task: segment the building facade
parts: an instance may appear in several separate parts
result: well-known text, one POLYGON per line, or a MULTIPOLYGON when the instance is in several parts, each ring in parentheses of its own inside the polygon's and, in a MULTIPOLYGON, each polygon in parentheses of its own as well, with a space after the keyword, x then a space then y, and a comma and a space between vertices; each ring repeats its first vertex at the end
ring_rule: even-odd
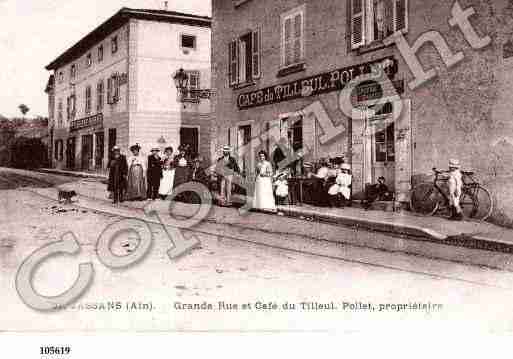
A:
POLYGON ((53 71, 53 86, 47 88, 53 146, 52 157, 54 166, 60 168, 101 172, 106 170, 112 146, 117 145, 126 153, 131 144, 139 143, 143 153, 149 153, 151 147, 157 146, 163 149, 168 146, 176 148, 182 143, 190 145, 192 151, 209 159, 211 108, 209 100, 194 98, 181 98, 172 77, 182 67, 189 76, 188 87, 193 88, 204 88, 210 85, 210 56, 211 18, 160 10, 147 10, 123 8, 47 66, 47 70, 53 71))
POLYGON ((301 148, 311 160, 342 155, 351 164, 353 173, 353 197, 361 197, 365 185, 384 175, 388 185, 395 190, 397 202, 408 203, 411 186, 432 173, 432 167, 446 168, 449 158, 458 158, 464 169, 474 170, 483 184, 493 192, 496 208, 493 217, 498 222, 511 225, 513 217, 513 155, 512 94, 510 85, 513 80, 513 2, 505 0, 490 1, 474 0, 448 1, 436 0, 213 0, 213 87, 217 88, 215 135, 217 148, 226 142, 242 150, 241 160, 251 166, 259 148, 273 152, 273 142, 281 141, 296 150, 301 148), (263 133, 271 134, 272 140, 249 140, 263 133))

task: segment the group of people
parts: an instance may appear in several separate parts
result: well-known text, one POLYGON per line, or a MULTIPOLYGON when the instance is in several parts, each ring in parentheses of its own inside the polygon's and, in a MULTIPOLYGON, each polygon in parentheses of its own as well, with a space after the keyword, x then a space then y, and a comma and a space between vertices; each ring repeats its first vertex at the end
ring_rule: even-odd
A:
POLYGON ((162 156, 159 147, 152 147, 150 155, 146 157, 141 154, 141 148, 138 143, 130 147, 131 155, 127 158, 122 154, 118 146, 114 146, 112 157, 109 163, 109 171, 108 190, 111 194, 114 204, 126 200, 147 200, 165 199, 172 195, 174 189, 183 184, 192 181, 196 181, 207 185, 207 176, 201 166, 201 157, 191 158, 190 151, 187 145, 179 145, 178 154, 174 155, 173 147, 166 147, 162 156))

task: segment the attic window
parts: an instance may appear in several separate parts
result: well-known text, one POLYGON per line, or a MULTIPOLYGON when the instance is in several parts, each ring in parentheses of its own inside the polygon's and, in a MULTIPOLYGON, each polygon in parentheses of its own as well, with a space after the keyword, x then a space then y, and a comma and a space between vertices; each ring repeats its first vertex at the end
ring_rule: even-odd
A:
POLYGON ((188 49, 195 49, 196 47, 196 36, 192 35, 181 34, 181 48, 188 49))

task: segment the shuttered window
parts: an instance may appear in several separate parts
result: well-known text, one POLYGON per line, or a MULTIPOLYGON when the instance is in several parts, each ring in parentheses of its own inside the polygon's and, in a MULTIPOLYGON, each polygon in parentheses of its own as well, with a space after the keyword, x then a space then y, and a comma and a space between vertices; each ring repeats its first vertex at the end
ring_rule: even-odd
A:
POLYGON ((356 49, 364 45, 368 45, 376 42, 380 42, 394 32, 399 31, 406 32, 408 28, 408 0, 350 0, 350 6, 351 48, 356 49))
POLYGON ((108 104, 112 104, 113 102, 112 98, 113 96, 113 81, 112 77, 109 77, 107 81, 107 102, 108 104))
POLYGON ((300 7, 282 16, 282 66, 286 67, 295 64, 300 63, 304 57, 304 7, 300 7))
POLYGON ((249 83, 256 79, 260 78, 261 74, 261 37, 260 30, 255 30, 245 34, 239 38, 230 42, 228 52, 229 59, 228 64, 228 73, 229 85, 233 86, 238 84, 249 83))
POLYGON ((261 71, 260 66, 261 38, 261 31, 257 30, 252 32, 252 75, 253 79, 256 79, 260 77, 261 71))
POLYGON ((238 83, 238 40, 234 40, 230 42, 229 47, 229 81, 230 85, 234 85, 238 83))
POLYGON ((393 15, 394 31, 407 31, 408 27, 408 0, 393 0, 394 5, 393 6, 393 15))

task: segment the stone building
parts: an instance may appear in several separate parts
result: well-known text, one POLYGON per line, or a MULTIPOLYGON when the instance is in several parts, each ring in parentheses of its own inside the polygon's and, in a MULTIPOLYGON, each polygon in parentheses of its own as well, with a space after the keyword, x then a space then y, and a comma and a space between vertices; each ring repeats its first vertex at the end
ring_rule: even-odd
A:
POLYGON ((464 169, 474 170, 482 183, 493 192, 496 202, 495 221, 512 225, 513 213, 513 91, 513 1, 460 0, 456 1, 428 0, 213 0, 213 75, 213 85, 217 90, 215 109, 216 149, 226 142, 242 152, 240 161, 251 168, 258 147, 273 152, 273 140, 248 141, 258 135, 267 132, 296 149, 304 148, 307 156, 314 160, 343 154, 352 167, 354 177, 353 196, 360 196, 365 185, 383 176, 395 191, 397 201, 407 203, 412 184, 429 176, 433 167, 447 168, 449 158, 458 158, 464 169))
POLYGON ((209 159, 210 127, 211 114, 210 101, 195 97, 181 98, 173 80, 173 75, 180 69, 184 69, 189 77, 188 85, 190 89, 210 87, 210 58, 211 18, 162 10, 152 10, 123 8, 79 41, 49 64, 46 68, 53 73, 46 90, 49 100, 50 130, 53 146, 53 167, 102 172, 106 169, 110 151, 116 144, 126 153, 131 144, 140 143, 143 153, 148 153, 152 146, 177 148, 180 143, 189 144, 193 152, 198 153, 209 159))

